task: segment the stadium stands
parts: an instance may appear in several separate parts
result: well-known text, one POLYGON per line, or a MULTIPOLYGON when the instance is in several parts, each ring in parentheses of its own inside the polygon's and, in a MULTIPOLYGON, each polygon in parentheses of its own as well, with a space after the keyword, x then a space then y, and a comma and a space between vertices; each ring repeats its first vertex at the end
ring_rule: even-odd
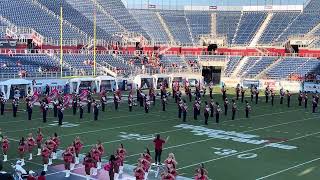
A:
POLYGON ((245 65, 243 66, 238 75, 238 77, 253 78, 256 76, 269 66, 275 61, 276 57, 249 57, 249 58, 245 65))
MULTIPOLYGON (((14 24, 18 26, 24 27, 28 27, 32 28, 43 36, 55 39, 55 40, 59 40, 60 36, 60 25, 59 18, 48 13, 40 7, 31 1, 9 0, 4 0, 0 3, 1 15, 5 17, 14 24), (16 13, 18 12, 24 12, 22 13, 16 13)), ((73 28, 67 24, 64 24, 64 37, 67 39, 86 39, 85 35, 78 32, 77 29, 73 28)))
POLYGON ((187 23, 186 18, 183 11, 161 11, 161 15, 165 21, 173 36, 175 40, 178 44, 182 44, 192 45, 193 41, 191 35, 188 24, 187 23))
POLYGON ((229 77, 233 74, 232 73, 236 68, 242 58, 243 57, 237 56, 230 56, 224 71, 224 76, 229 77))
POLYGON ((186 11, 185 14, 186 18, 193 36, 195 43, 197 43, 198 37, 201 35, 206 35, 211 33, 211 13, 204 11, 186 11))
POLYGON ((154 11, 144 10, 131 10, 130 12, 138 22, 141 26, 149 35, 152 40, 156 43, 166 44, 169 40, 169 38, 154 11))
POLYGON ((267 13, 261 12, 245 12, 241 17, 241 19, 238 26, 233 40, 233 44, 240 45, 248 45, 256 33, 261 24, 263 23, 267 15, 267 13))
MULTIPOLYGON (((93 37, 93 22, 88 19, 66 2, 66 0, 61 0, 61 4, 63 8, 63 18, 79 28, 90 36, 93 37)), ((37 0, 57 15, 60 15, 60 6, 55 1, 49 0, 37 0)), ((99 27, 97 27, 97 38, 100 39, 108 39, 111 35, 109 34, 99 27)))
POLYGON ((220 12, 218 13, 217 14, 217 25, 216 23, 217 30, 217 34, 222 36, 222 35, 227 37, 227 41, 230 46, 232 44, 232 40, 236 31, 237 25, 239 22, 241 14, 241 12, 220 12))
POLYGON ((274 41, 285 29, 299 14, 298 12, 285 12, 279 13, 281 12, 277 12, 273 14, 273 17, 269 23, 267 27, 260 38, 259 43, 260 44, 272 44, 274 41))
POLYGON ((176 65, 178 67, 186 67, 188 66, 181 56, 175 55, 164 55, 160 60, 160 61, 164 66, 165 67, 173 67, 171 66, 176 65))

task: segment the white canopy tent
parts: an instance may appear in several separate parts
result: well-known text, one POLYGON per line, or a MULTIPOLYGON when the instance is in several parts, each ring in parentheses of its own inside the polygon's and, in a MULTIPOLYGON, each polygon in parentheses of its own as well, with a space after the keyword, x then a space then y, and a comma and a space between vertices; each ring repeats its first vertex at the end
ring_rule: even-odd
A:
POLYGON ((44 93, 46 88, 46 85, 49 85, 50 89, 50 91, 54 89, 57 89, 59 91, 63 91, 65 86, 68 81, 67 79, 38 79, 40 80, 36 80, 35 84, 33 84, 33 91, 35 91, 39 92, 44 93))
POLYGON ((101 92, 102 90, 109 91, 117 90, 118 88, 118 84, 115 78, 110 76, 100 76, 98 77, 94 79, 96 79, 97 91, 97 92, 101 92))
POLYGON ((30 90, 30 93, 33 94, 33 90, 32 81, 23 79, 12 79, 1 82, 0 83, 0 91, 4 94, 4 98, 7 99, 8 99, 14 95, 18 96, 20 96, 18 97, 27 95, 28 90, 30 90), (17 93, 19 94, 14 94, 17 93))
POLYGON ((168 88, 171 81, 171 77, 169 75, 163 74, 156 74, 152 76, 155 78, 155 87, 156 89, 160 89, 160 84, 161 86, 162 82, 166 82, 167 86, 167 88, 168 88))
POLYGON ((190 87, 194 87, 200 83, 200 86, 204 85, 204 79, 202 75, 197 75, 193 74, 191 75, 192 74, 186 76, 186 81, 188 81, 190 87))
POLYGON ((180 87, 184 87, 184 86, 186 79, 187 75, 185 74, 172 74, 170 75, 171 79, 169 86, 171 88, 172 88, 172 84, 175 82, 178 82, 180 87))
POLYGON ((146 89, 150 89, 148 88, 152 87, 154 88, 155 82, 155 78, 153 76, 149 75, 141 74, 143 75, 137 75, 134 79, 134 84, 135 84, 137 88, 146 89))
POLYGON ((82 90, 89 90, 91 92, 95 89, 97 89, 96 80, 95 78, 87 77, 85 78, 74 78, 69 80, 70 89, 70 93, 77 93, 77 94, 81 93, 82 90))

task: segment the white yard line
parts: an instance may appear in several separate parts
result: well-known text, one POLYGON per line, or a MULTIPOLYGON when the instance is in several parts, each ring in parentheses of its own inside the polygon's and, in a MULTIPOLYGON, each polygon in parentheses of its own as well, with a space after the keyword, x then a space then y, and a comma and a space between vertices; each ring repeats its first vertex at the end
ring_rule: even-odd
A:
MULTIPOLYGON (((263 129, 271 128, 273 127, 285 125, 293 123, 301 122, 306 121, 313 119, 315 119, 315 117, 311 118, 309 118, 301 120, 294 121, 283 123, 281 123, 273 125, 263 127, 254 129, 241 132, 239 133, 244 133, 256 131, 263 129)), ((194 144, 202 142, 211 141, 209 140, 217 139, 215 138, 209 138, 201 140, 185 143, 178 145, 167 147, 163 149, 165 150, 170 149, 178 147, 186 146, 187 145, 194 144)), ((136 153, 138 154, 133 154, 126 157, 132 157, 142 154, 140 153, 136 153)), ((155 151, 150 151, 153 152, 155 151)))
MULTIPOLYGON (((243 151, 221 157, 208 160, 196 163, 186 166, 176 169, 178 170, 185 169, 187 168, 196 166, 202 163, 206 163, 213 162, 218 160, 223 159, 237 155, 245 153, 250 152, 257 150, 263 149, 269 146, 260 146, 262 147, 258 147, 256 148, 250 149, 243 151)), ((296 140, 315 135, 320 134, 320 131, 313 133, 298 137, 290 139, 289 139, 285 141, 278 142, 278 144, 282 143, 296 140)))
POLYGON ((312 159, 312 160, 301 163, 294 166, 292 166, 288 168, 281 170, 265 176, 258 178, 255 180, 260 180, 268 178, 272 176, 277 175, 290 170, 293 169, 297 168, 301 166, 303 166, 307 164, 309 164, 313 162, 318 161, 320 160, 320 158, 314 158, 316 159, 312 159))
POLYGON ((284 169, 280 171, 275 172, 271 174, 255 179, 257 180, 266 179, 272 176, 283 173, 284 172, 288 171, 292 169, 299 168, 297 167, 303 166, 307 164, 309 164, 313 162, 318 161, 320 160, 320 158, 314 158, 316 159, 312 159, 312 160, 301 163, 294 166, 292 166, 286 169, 284 169))

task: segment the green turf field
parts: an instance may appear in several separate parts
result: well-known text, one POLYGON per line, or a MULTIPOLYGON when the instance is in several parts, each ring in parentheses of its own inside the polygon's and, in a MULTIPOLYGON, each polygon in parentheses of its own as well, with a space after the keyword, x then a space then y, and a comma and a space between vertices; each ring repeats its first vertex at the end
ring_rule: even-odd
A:
MULTIPOLYGON (((271 107, 270 103, 266 104, 262 96, 258 105, 252 104, 252 112, 249 119, 244 118, 244 105, 239 100, 238 105, 239 110, 234 121, 231 120, 231 107, 228 116, 221 115, 221 122, 217 125, 212 117, 208 126, 204 126, 203 110, 198 121, 193 120, 192 107, 189 103, 187 122, 183 122, 177 118, 177 109, 173 99, 169 98, 169 104, 166 112, 162 112, 158 99, 156 106, 152 107, 149 114, 145 114, 143 108, 135 107, 133 112, 129 113, 126 100, 120 105, 120 109, 117 113, 110 103, 107 107, 107 113, 100 112, 98 121, 93 121, 93 114, 84 114, 85 119, 79 120, 79 114, 73 116, 70 109, 65 111, 64 125, 70 127, 57 127, 51 110, 48 116, 48 123, 43 124, 39 107, 33 107, 33 121, 27 121, 27 112, 20 112, 16 118, 12 118, 12 112, 6 112, 4 116, 0 116, 0 126, 4 134, 10 138, 10 152, 7 158, 12 161, 5 164, 6 170, 10 171, 9 166, 17 157, 17 140, 31 132, 35 133, 40 126, 46 138, 56 132, 60 135, 62 142, 60 149, 64 148, 71 143, 76 136, 80 136, 85 145, 82 153, 86 153, 98 139, 103 142, 108 156, 114 152, 120 143, 123 143, 128 152, 126 164, 135 164, 141 152, 147 147, 153 150, 152 137, 159 132, 164 137, 171 136, 165 147, 162 158, 164 160, 169 152, 173 152, 178 162, 178 171, 181 176, 192 177, 198 164, 203 162, 208 170, 210 179, 219 180, 248 180, 261 179, 284 180, 317 180, 320 176, 320 118, 319 113, 311 114, 311 99, 308 108, 298 107, 296 96, 292 96, 292 107, 288 108, 286 104, 280 105, 279 98, 275 99, 275 106, 271 107), (269 140, 276 144, 261 143, 261 140, 269 140)), ((40 157, 35 157, 32 162, 26 161, 27 169, 38 170, 42 169, 40 157)), ((215 100, 221 102, 221 94, 216 94, 215 100)), ((26 104, 20 103, 20 109, 24 109, 26 104)), ((11 108, 11 104, 7 103, 6 108, 11 108)), ((55 160, 55 165, 63 162, 55 160)))

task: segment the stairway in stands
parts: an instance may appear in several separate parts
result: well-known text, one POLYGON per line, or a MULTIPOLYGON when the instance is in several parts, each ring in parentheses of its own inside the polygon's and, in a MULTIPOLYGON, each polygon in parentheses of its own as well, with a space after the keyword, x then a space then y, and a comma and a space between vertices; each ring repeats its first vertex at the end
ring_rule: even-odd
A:
POLYGON ((173 36, 170 30, 169 29, 169 28, 162 17, 159 12, 156 12, 156 16, 157 16, 160 22, 168 36, 170 40, 170 42, 173 42, 170 44, 176 44, 173 36))
POLYGON ((251 42, 249 45, 249 47, 256 47, 257 44, 263 33, 270 22, 273 16, 273 13, 268 13, 268 15, 262 24, 259 29, 256 33, 251 42))
POLYGON ((242 58, 239 63, 235 70, 233 72, 231 76, 231 77, 235 77, 233 78, 237 77, 237 76, 242 68, 247 62, 249 59, 249 58, 250 57, 246 56, 242 58))

